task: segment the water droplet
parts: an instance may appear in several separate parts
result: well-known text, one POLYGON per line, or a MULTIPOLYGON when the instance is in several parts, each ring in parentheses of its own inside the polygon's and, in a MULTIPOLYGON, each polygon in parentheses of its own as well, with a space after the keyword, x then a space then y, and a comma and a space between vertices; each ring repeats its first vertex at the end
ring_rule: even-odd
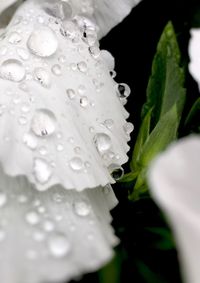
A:
POLYGON ((84 73, 86 72, 88 68, 86 62, 82 61, 83 62, 79 62, 77 65, 77 66, 79 70, 80 71, 84 73))
POLYGON ((43 229, 47 232, 51 232, 55 229, 55 225, 52 221, 48 220, 46 220, 43 224, 43 229))
POLYGON ((20 195, 18 198, 18 202, 21 203, 26 203, 28 201, 28 197, 24 195, 20 195))
POLYGON ((51 29, 47 27, 44 27, 37 30, 34 30, 30 36, 28 40, 27 45, 31 52, 36 55, 40 57, 48 57, 52 55, 57 51, 58 45, 58 41, 56 35, 51 29))
POLYGON ((46 208, 44 206, 40 206, 37 208, 38 212, 42 214, 46 212, 46 208))
POLYGON ((109 150, 111 148, 112 142, 111 144, 111 139, 107 134, 103 133, 99 133, 95 135, 94 140, 96 147, 99 153, 102 154, 109 150))
POLYGON ((12 44, 17 44, 21 42, 22 38, 19 34, 20 33, 14 32, 12 32, 8 37, 8 42, 12 44))
POLYGON ((91 46, 90 48, 89 46, 89 51, 92 57, 96 59, 100 56, 100 50, 98 46, 91 46))
POLYGON ((26 72, 24 67, 23 66, 21 62, 15 59, 9 59, 5 61, 4 61, 1 66, 0 69, 0 76, 4 79, 16 82, 19 82, 23 80, 25 76, 26 72))
POLYGON ((43 156, 45 156, 47 153, 47 148, 43 146, 41 148, 40 146, 39 153, 43 156))
POLYGON ((76 94, 74 90, 72 89, 67 89, 66 92, 69 98, 70 100, 71 98, 71 100, 75 98, 76 94))
POLYGON ((57 76, 63 75, 62 74, 61 66, 57 64, 55 64, 52 68, 52 73, 57 76))
POLYGON ((23 141, 30 149, 34 149, 33 150, 37 148, 38 142, 35 136, 32 136, 34 135, 30 133, 26 133, 26 135, 25 133, 23 137, 23 141))
POLYGON ((76 201, 74 204, 74 209, 75 213, 79 216, 85 217, 89 215, 91 211, 91 208, 89 204, 85 201, 81 201, 83 200, 79 201, 76 201))
POLYGON ((113 79, 115 78, 117 74, 116 71, 112 70, 111 72, 110 70, 110 74, 113 79))
POLYGON ((113 164, 109 165, 108 169, 113 179, 117 181, 121 179, 124 175, 124 169, 120 166, 116 164, 113 164))
POLYGON ((113 128, 114 122, 112 119, 108 119, 104 121, 104 125, 109 129, 113 128))
POLYGON ((46 160, 40 158, 36 158, 34 161, 34 165, 33 172, 36 179, 39 183, 44 184, 48 182, 52 175, 52 169, 50 165, 46 162, 46 160))
POLYGON ((128 85, 124 83, 120 83, 116 85, 117 93, 118 97, 121 99, 125 99, 130 95, 131 91, 128 85))
POLYGON ((36 68, 34 71, 34 76, 35 80, 39 82, 42 86, 47 88, 50 87, 50 83, 51 83, 49 74, 45 69, 41 68, 36 68))
POLYGON ((21 110, 23 113, 28 113, 30 110, 30 105, 26 103, 24 103, 23 105, 22 103, 21 110))
POLYGON ((39 223, 40 221, 40 216, 34 211, 29 211, 25 216, 26 221, 31 225, 35 225, 39 223))
POLYGON ((87 107, 89 102, 88 103, 88 98, 85 96, 84 96, 80 98, 80 103, 81 107, 86 108, 87 107))
POLYGON ((31 127, 32 131, 38 136, 42 137, 45 136, 49 136, 53 134, 55 132, 56 128, 56 119, 54 114, 50 110, 44 109, 41 109, 37 110, 32 120, 31 127))
POLYGON ((125 134, 130 135, 131 133, 134 129, 134 127, 132 123, 128 122, 123 126, 123 127, 125 134))
POLYGON ((23 126, 27 124, 27 118, 24 116, 20 116, 18 120, 19 124, 23 126))
POLYGON ((78 93, 81 95, 85 94, 86 90, 86 87, 83 85, 79 85, 78 89, 78 93))
POLYGON ((67 256, 71 249, 71 246, 67 238, 64 234, 58 233, 50 236, 48 240, 48 247, 51 254, 53 256, 57 258, 61 258, 67 256))
POLYGON ((84 166, 82 159, 78 157, 74 157, 74 158, 70 160, 69 164, 72 170, 77 171, 77 172, 82 171, 82 170, 84 166))
POLYGON ((56 148, 58 152, 62 152, 64 150, 64 146, 62 144, 58 144, 56 148))
POLYGON ((0 193, 0 208, 4 206, 5 206, 5 205, 7 202, 7 195, 5 193, 1 192, 0 193))
POLYGON ((33 235, 33 239, 38 242, 42 242, 45 238, 45 234, 41 231, 39 230, 35 230, 37 231, 34 231, 33 235))
POLYGON ((64 199, 64 195, 60 193, 54 193, 52 197, 53 201, 57 203, 62 203, 64 199))

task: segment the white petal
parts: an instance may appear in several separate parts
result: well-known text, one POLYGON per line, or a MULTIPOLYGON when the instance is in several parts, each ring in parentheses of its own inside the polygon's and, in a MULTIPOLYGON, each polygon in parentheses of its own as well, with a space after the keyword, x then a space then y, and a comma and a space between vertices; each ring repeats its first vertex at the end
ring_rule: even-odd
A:
POLYGON ((84 17, 77 17, 75 22, 69 19, 63 22, 45 12, 44 6, 28 0, 17 12, 5 31, 5 35, 0 42, 0 71, 0 84, 1 88, 0 105, 0 161, 5 172, 12 176, 23 175, 27 176, 30 182, 35 184, 39 190, 44 190, 56 184, 60 184, 67 189, 81 190, 105 185, 114 181, 110 173, 113 167, 120 166, 127 161, 129 133, 126 126, 126 119, 128 115, 121 102, 120 94, 116 89, 116 83, 110 76, 110 71, 98 49, 98 42, 93 42, 96 32, 94 24, 84 17), (83 38, 83 26, 89 22, 88 37, 83 38))
POLYGON ((115 0, 117 1, 109 0, 95 0, 95 11, 94 9, 95 18, 100 28, 100 37, 101 37, 107 34, 113 27, 119 23, 130 13, 132 8, 138 4, 141 0, 115 0))
POLYGON ((80 276, 84 272, 92 271, 97 269, 103 264, 110 260, 113 253, 111 248, 119 242, 116 238, 110 225, 111 219, 109 212, 108 202, 109 198, 117 204, 116 200, 111 189, 97 188, 93 190, 86 190, 80 193, 63 189, 62 187, 56 186, 45 192, 37 192, 33 186, 23 177, 12 178, 5 176, 1 169, 0 174, 1 183, 0 198, 0 270, 1 282, 12 283, 29 283, 52 282, 59 282, 80 276))
POLYGON ((186 282, 191 283, 198 283, 200 276, 199 262, 200 260, 200 210, 200 176, 199 172, 200 164, 200 138, 197 136, 190 136, 192 137, 185 138, 174 144, 165 152, 162 154, 155 160, 150 168, 149 175, 149 181, 152 195, 163 210, 168 218, 175 235, 177 245, 180 259, 182 264, 182 271, 186 282))
POLYGON ((200 90, 200 29, 194 28, 195 29, 191 29, 191 38, 189 44, 189 53, 190 59, 189 70, 191 74, 197 82, 200 90))

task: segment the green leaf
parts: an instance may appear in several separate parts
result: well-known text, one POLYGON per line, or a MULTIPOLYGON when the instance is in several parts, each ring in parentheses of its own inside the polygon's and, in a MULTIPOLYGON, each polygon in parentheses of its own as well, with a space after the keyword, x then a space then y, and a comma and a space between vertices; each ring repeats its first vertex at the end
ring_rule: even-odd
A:
POLYGON ((153 234, 155 234, 159 239, 156 240, 156 245, 155 243, 156 248, 160 249, 161 250, 170 250, 175 248, 175 245, 173 237, 171 231, 166 227, 146 227, 145 229, 152 233, 153 234))
POLYGON ((138 176, 138 172, 131 172, 126 174, 125 174, 123 178, 120 180, 118 181, 121 183, 130 183, 134 181, 137 177, 138 176))
POLYGON ((143 145, 144 145, 146 141, 149 136, 150 130, 150 126, 152 110, 151 108, 146 115, 144 119, 140 128, 138 136, 134 147, 133 156, 132 160, 130 164, 131 170, 133 170, 133 171, 138 169, 138 166, 137 161, 139 160, 143 145))
POLYGON ((185 126, 189 125, 192 121, 198 112, 200 112, 200 99, 199 97, 193 105, 188 115, 187 116, 187 117, 185 121, 185 126))
POLYGON ((167 147, 172 141, 176 139, 177 135, 177 132, 179 123, 177 115, 177 111, 176 104, 173 108, 161 118, 156 126, 150 135, 143 147, 138 162, 141 166, 142 167, 147 167, 153 158, 167 147))
POLYGON ((153 107, 152 120, 152 126, 154 127, 162 116, 166 114, 173 106, 175 103, 177 106, 177 119, 180 119, 182 112, 185 100, 184 77, 185 79, 183 68, 180 67, 180 52, 176 38, 176 35, 171 22, 169 22, 165 28, 162 35, 157 47, 157 51, 153 61, 152 69, 152 73, 148 84, 147 91, 147 101, 143 107, 142 112, 142 117, 145 117, 149 110, 153 107))

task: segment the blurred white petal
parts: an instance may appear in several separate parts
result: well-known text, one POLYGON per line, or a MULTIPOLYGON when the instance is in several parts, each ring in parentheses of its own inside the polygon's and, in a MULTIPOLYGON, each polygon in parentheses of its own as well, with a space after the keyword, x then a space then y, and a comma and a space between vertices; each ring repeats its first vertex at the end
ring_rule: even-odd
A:
POLYGON ((200 29, 196 28, 192 28, 194 29, 191 29, 191 38, 189 44, 189 53, 190 59, 189 70, 191 74, 197 82, 200 90, 200 29))
POLYGON ((149 172, 148 177, 152 195, 156 201, 161 207, 167 216, 173 230, 175 236, 185 282, 192 283, 198 283, 200 276, 199 262, 200 260, 200 207, 200 176, 199 172, 200 164, 200 138, 197 136, 190 136, 192 137, 185 138, 173 144, 152 163, 149 172))

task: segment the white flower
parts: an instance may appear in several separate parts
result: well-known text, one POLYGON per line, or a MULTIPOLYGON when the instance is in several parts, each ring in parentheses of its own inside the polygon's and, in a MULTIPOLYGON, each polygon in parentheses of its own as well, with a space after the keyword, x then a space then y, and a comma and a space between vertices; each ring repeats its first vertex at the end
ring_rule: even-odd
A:
POLYGON ((182 272, 184 276, 185 282, 192 283, 198 283, 200 276, 199 262, 200 260, 200 183, 200 176, 199 172, 200 164, 200 138, 197 136, 192 136, 183 139, 173 144, 152 163, 149 172, 148 177, 152 195, 157 202, 161 207, 165 213, 173 230, 175 237, 182 268, 182 272))
POLYGON ((189 50, 188 50, 190 58, 189 70, 191 74, 197 82, 200 89, 200 52, 200 29, 198 28, 194 28, 192 29, 191 30, 191 38, 189 44, 189 50))
MULTIPOLYGON (((10 23, 1 33, 0 40, 0 165, 0 278, 3 283, 27 283, 56 282, 73 278, 83 273, 97 269, 111 258, 113 254, 112 247, 118 243, 110 225, 111 217, 109 211, 118 203, 110 186, 123 172, 121 165, 127 161, 128 141, 133 126, 125 121, 128 115, 123 106, 131 92, 126 84, 117 84, 110 75, 114 64, 112 57, 99 50, 97 36, 98 29, 94 21, 94 17, 100 23, 103 34, 130 11, 130 7, 136 3, 128 0, 126 5, 119 1, 124 9, 119 6, 122 14, 117 10, 117 17, 110 21, 106 29, 101 19, 103 12, 107 16, 106 1, 95 1, 96 9, 92 1, 39 1, 27 0, 16 12, 10 23)), ((16 1, 3 1, 0 6, 1 12, 16 1)), ((108 8, 113 7, 110 0, 108 8)))

